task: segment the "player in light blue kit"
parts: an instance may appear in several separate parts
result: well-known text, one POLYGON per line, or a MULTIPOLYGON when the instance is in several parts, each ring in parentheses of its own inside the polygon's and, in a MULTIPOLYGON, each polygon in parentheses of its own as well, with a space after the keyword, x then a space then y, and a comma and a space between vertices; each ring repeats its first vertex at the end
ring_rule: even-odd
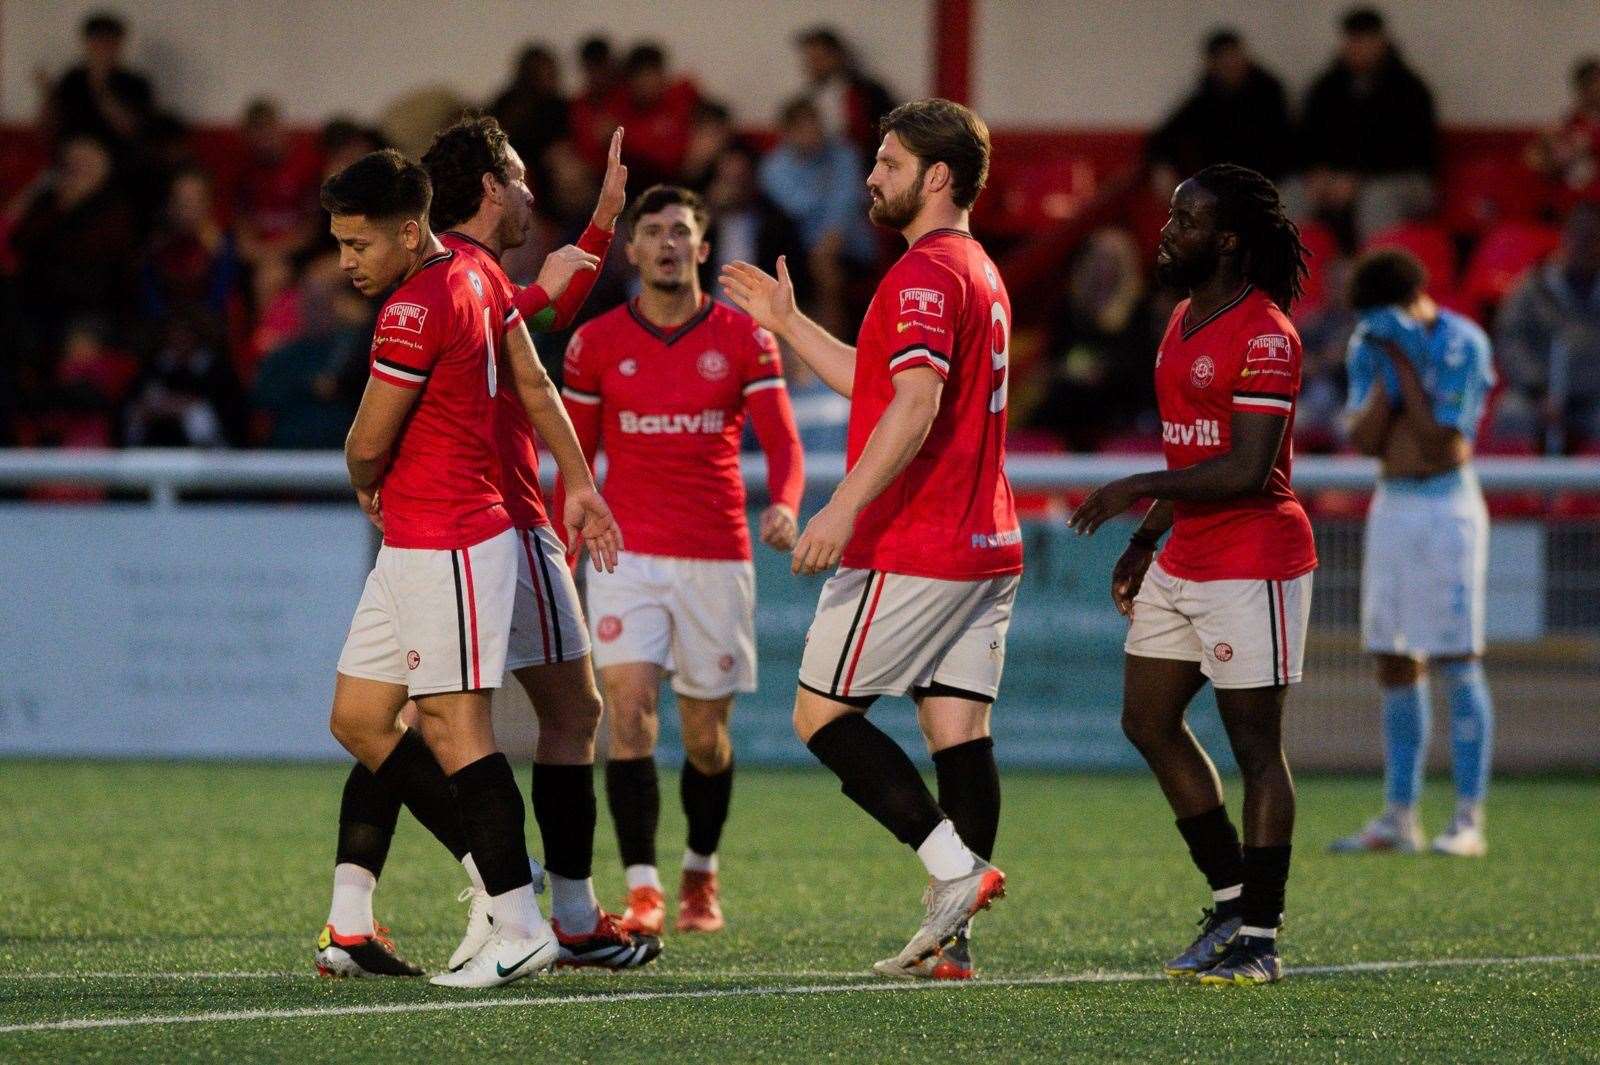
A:
POLYGON ((1473 857, 1485 854, 1484 799, 1490 773, 1493 711, 1480 659, 1483 650, 1489 518, 1471 463, 1474 436, 1495 378, 1489 341, 1481 328, 1463 316, 1438 307, 1425 291, 1427 276, 1420 262, 1404 251, 1386 249, 1364 255, 1351 275, 1350 303, 1361 319, 1348 347, 1350 441, 1362 453, 1380 458, 1383 472, 1366 520, 1361 607, 1363 646, 1376 656, 1383 703, 1386 811, 1360 831, 1331 845, 1335 852, 1391 850, 1411 853, 1425 847, 1418 811, 1430 725, 1429 671, 1441 677, 1447 689, 1457 807, 1448 828, 1431 843, 1434 852, 1473 857))

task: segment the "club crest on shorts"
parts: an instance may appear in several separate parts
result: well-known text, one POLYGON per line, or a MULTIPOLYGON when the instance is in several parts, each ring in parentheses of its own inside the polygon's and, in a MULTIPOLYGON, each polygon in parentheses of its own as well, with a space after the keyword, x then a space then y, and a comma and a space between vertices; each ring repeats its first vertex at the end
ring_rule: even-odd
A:
POLYGON ((1191 368, 1191 383, 1197 388, 1203 389, 1209 386, 1215 377, 1215 369, 1213 361, 1209 356, 1203 355, 1196 359, 1191 368))
POLYGON ((623 627, 621 619, 614 615, 606 615, 599 620, 596 627, 596 635, 603 642, 612 642, 620 636, 623 627))
POLYGON ((728 358, 720 352, 715 350, 707 350, 700 355, 697 361, 697 370, 704 379, 711 381, 717 381, 726 377, 730 369, 730 364, 728 358))
POLYGON ((406 660, 408 669, 415 670, 420 667, 421 657, 419 653, 415 649, 407 651, 406 660))
POLYGON ((1213 657, 1220 662, 1227 662, 1231 660, 1234 654, 1233 648, 1226 641, 1215 645, 1213 652, 1213 657))
POLYGON ((734 655, 726 654, 719 659, 718 664, 720 670, 725 673, 729 673, 733 670, 735 663, 734 655))

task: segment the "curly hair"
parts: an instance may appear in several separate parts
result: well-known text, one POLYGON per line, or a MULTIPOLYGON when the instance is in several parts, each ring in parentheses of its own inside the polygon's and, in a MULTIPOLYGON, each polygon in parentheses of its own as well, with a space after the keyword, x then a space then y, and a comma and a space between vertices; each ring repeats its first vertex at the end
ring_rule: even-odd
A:
POLYGON ((1351 308, 1359 312, 1378 307, 1408 304, 1427 288, 1428 276, 1424 266, 1412 253, 1396 248, 1381 248, 1364 253, 1356 262, 1348 281, 1347 298, 1351 308))
POLYGON ((422 158, 422 163, 433 183, 433 195, 430 218, 434 231, 443 231, 466 222, 478 212, 483 198, 482 176, 487 173, 503 184, 509 183, 511 174, 510 147, 507 135, 494 117, 475 112, 467 112, 457 122, 438 133, 422 158))
POLYGON ((1190 179, 1216 197, 1217 229, 1233 232, 1239 236, 1241 271, 1245 279, 1268 294, 1282 310, 1287 311, 1302 294, 1310 253, 1301 240, 1298 226, 1287 217, 1279 192, 1272 182, 1256 171, 1232 164, 1215 164, 1200 171, 1190 179))

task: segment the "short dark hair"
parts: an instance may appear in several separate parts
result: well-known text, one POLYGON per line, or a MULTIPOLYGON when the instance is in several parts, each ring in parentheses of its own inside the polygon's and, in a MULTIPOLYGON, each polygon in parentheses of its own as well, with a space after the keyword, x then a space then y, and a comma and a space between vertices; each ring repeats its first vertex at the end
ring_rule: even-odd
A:
POLYGON ((1583 56, 1576 60, 1571 68, 1570 79, 1574 88, 1582 89, 1590 79, 1600 75, 1600 55, 1591 54, 1583 56))
POLYGON ((1408 304, 1426 289, 1428 278, 1426 269, 1419 259, 1405 250, 1396 248, 1380 248, 1365 253, 1358 258, 1351 272, 1347 288, 1348 302, 1353 310, 1364 311, 1379 307, 1408 304))
POLYGON ((795 39, 799 45, 820 45, 842 54, 847 53, 848 49, 839 33, 830 26, 818 25, 809 28, 798 34, 795 39))
POLYGON ((667 64, 665 51, 661 46, 651 42, 636 44, 628 53, 623 64, 624 76, 630 76, 646 70, 664 70, 667 64))
POLYGON ((1355 35, 1376 34, 1384 32, 1386 24, 1382 13, 1374 7, 1366 6, 1359 6, 1349 9, 1343 16, 1340 24, 1342 32, 1347 35, 1355 35))
POLYGON ((989 169, 991 145, 988 127, 980 117, 963 105, 941 98, 931 98, 902 104, 891 111, 880 121, 880 134, 894 133, 912 154, 919 158, 923 171, 936 162, 944 162, 952 173, 952 197, 957 208, 970 208, 985 185, 989 169))
POLYGON ((809 96, 799 96, 785 103, 780 110, 779 115, 780 128, 786 128, 804 116, 820 117, 820 112, 814 101, 809 96))
POLYGON ((119 39, 125 38, 127 34, 126 24, 120 16, 110 11, 98 11, 85 18, 81 25, 81 36, 85 39, 91 39, 107 37, 119 39))
POLYGON ((1242 36, 1236 29, 1229 27, 1221 27, 1209 34, 1204 43, 1203 48, 1204 55, 1209 59, 1215 58, 1220 52, 1228 48, 1241 46, 1243 42, 1242 36))
POLYGON ((363 156, 323 182, 320 195, 321 205, 333 216, 365 216, 370 219, 427 218, 431 196, 431 184, 426 169, 408 159, 396 149, 391 148, 373 152, 363 156))
POLYGON ((587 38, 579 44, 578 55, 581 63, 592 64, 609 62, 612 56, 612 49, 609 41, 605 36, 596 35, 587 38))
POLYGON ((509 137, 494 117, 469 111, 455 123, 438 133, 421 160, 432 184, 433 194, 429 213, 433 229, 440 231, 462 224, 478 213, 483 197, 482 175, 489 173, 503 184, 509 183, 511 170, 509 137))
POLYGON ((689 208, 702 234, 707 230, 710 220, 710 212, 703 198, 693 190, 680 186, 658 184, 647 189, 630 205, 624 220, 630 241, 640 218, 647 214, 652 214, 672 205, 682 205, 689 208))
POLYGON ((277 102, 268 97, 255 97, 247 104, 244 113, 244 123, 249 126, 268 121, 277 121, 281 116, 281 110, 277 102))

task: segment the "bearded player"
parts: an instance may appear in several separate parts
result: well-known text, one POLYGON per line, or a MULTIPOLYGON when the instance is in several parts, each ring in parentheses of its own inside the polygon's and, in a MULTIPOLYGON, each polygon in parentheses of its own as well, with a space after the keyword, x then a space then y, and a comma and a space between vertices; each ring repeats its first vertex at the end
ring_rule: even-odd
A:
MULTIPOLYGON (((385 536, 340 657, 331 720, 332 733, 370 772, 377 790, 400 800, 479 876, 495 928, 463 968, 433 977, 440 986, 480 988, 506 983, 556 964, 559 942, 538 910, 524 836, 522 799, 507 759, 495 747, 489 697, 503 675, 516 583, 516 540, 500 493, 496 409, 502 368, 501 323, 515 313, 468 259, 444 247, 428 226, 431 186, 425 170, 391 150, 369 154, 328 180, 322 196, 348 277, 367 296, 399 284, 380 311, 372 347, 372 373, 346 444, 347 463, 358 502, 385 536), (409 697, 420 710, 425 748, 399 718, 409 697)), ((571 537, 583 536, 598 560, 612 561, 617 539, 613 519, 594 488, 557 394, 524 360, 510 360, 504 368, 559 464, 576 483, 566 513, 571 537)), ((368 960, 398 974, 407 970, 375 929, 342 940, 334 920, 319 941, 319 969, 357 975, 374 971, 368 960)))
POLYGON ((1154 500, 1112 573, 1112 600, 1131 623, 1126 643, 1123 728, 1157 777, 1196 864, 1212 889, 1214 902, 1193 945, 1165 966, 1166 973, 1219 984, 1268 984, 1283 975, 1276 944, 1290 862, 1296 796, 1282 747, 1281 730, 1287 686, 1300 681, 1316 556, 1310 523, 1290 487, 1294 411, 1301 375, 1301 342, 1285 311, 1300 292, 1307 254, 1273 184, 1254 171, 1224 163, 1204 169, 1175 189, 1156 260, 1161 280, 1189 294, 1175 309, 1158 351, 1155 374, 1168 470, 1121 479, 1092 492, 1069 521, 1080 534, 1088 534, 1141 499, 1154 500), (1186 707, 1209 679, 1244 783, 1244 845, 1226 811, 1217 770, 1184 722, 1186 707), (1172 536, 1156 560, 1156 545, 1170 528, 1172 536))
POLYGON ((739 451, 747 415, 767 456, 769 504, 760 517, 760 540, 778 551, 793 547, 804 478, 802 453, 774 337, 743 313, 703 293, 697 270, 709 255, 707 207, 698 195, 684 188, 657 185, 641 194, 630 214, 626 251, 643 284, 639 297, 585 324, 569 342, 562 393, 586 454, 607 453, 606 492, 629 536, 615 572, 590 576, 587 595, 609 725, 606 787, 629 892, 623 924, 629 931, 659 937, 665 925, 665 901, 656 864, 656 834, 660 800, 655 761, 660 684, 670 674, 686 754, 679 791, 689 830, 678 895, 676 929, 714 932, 725 925, 719 899, 718 846, 730 807, 734 770, 729 724, 735 693, 756 691, 755 582, 739 451))
POLYGON ((922 926, 900 953, 873 966, 889 978, 961 978, 973 975, 965 932, 969 918, 1004 893, 1004 874, 989 863, 998 827, 1000 789, 989 726, 1022 562, 1022 541, 1004 465, 1010 303, 998 272, 970 231, 969 212, 986 179, 991 145, 983 120, 959 104, 932 98, 900 106, 881 122, 883 138, 867 181, 873 222, 900 233, 910 247, 877 288, 854 347, 836 339, 797 309, 785 261, 779 258, 776 278, 746 263, 729 263, 721 280, 731 299, 787 342, 826 384, 851 400, 846 476, 827 504, 811 519, 793 551, 793 572, 808 575, 839 566, 824 586, 803 657, 794 712, 796 733, 841 782, 843 792, 918 854, 930 877, 922 926), (907 754, 866 716, 879 696, 912 696, 939 777, 937 803, 907 754))

